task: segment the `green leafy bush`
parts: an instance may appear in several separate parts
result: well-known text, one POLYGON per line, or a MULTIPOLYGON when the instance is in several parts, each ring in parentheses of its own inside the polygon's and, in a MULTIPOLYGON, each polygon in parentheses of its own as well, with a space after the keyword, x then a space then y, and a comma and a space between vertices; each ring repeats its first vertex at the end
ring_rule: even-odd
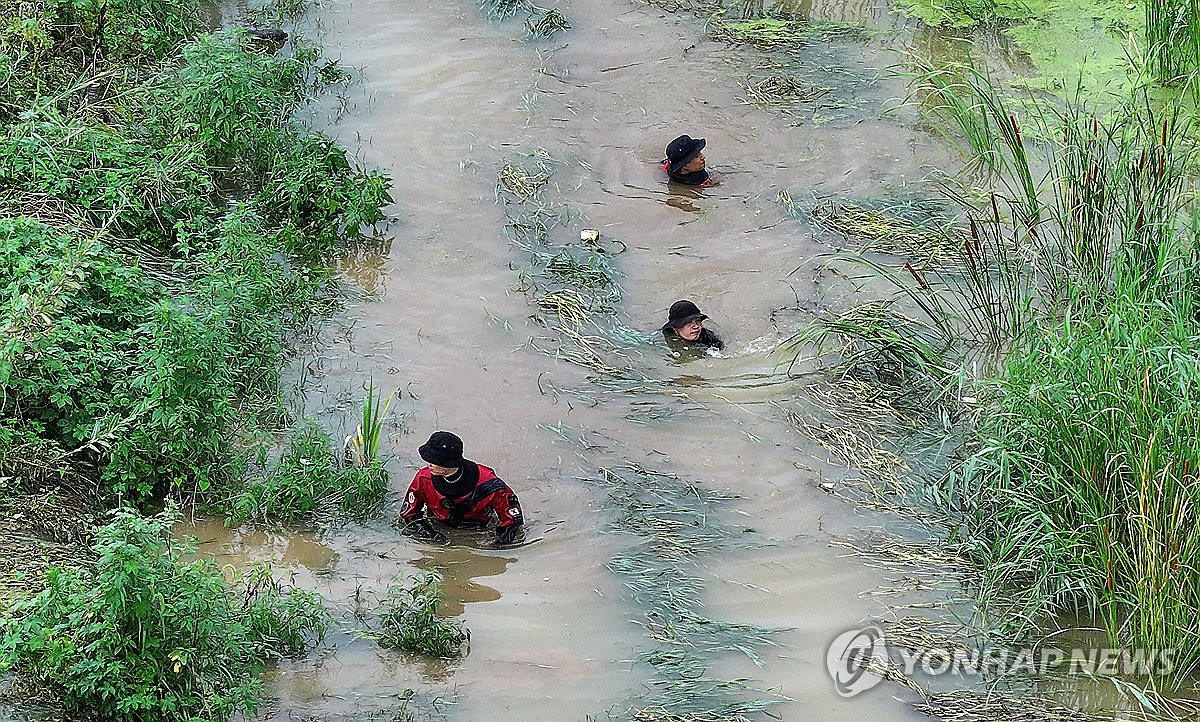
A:
MULTIPOLYGON (((187 44, 179 61, 84 112, 71 114, 68 100, 43 104, 4 127, 0 111, 0 385, 6 403, 0 421, 0 450, 56 449, 62 458, 102 480, 106 492, 123 503, 139 504, 173 487, 189 492, 210 490, 232 478, 232 434, 253 410, 255 397, 276 398, 286 332, 331 296, 333 261, 364 226, 382 220, 381 206, 389 202, 387 178, 356 165, 333 141, 291 119, 292 113, 317 86, 319 51, 308 46, 289 58, 248 52, 240 35, 226 32, 187 44)), ((102 83, 87 93, 115 90, 102 83)))
POLYGON ((328 617, 317 595, 297 589, 284 590, 265 568, 231 583, 211 560, 185 561, 193 550, 171 538, 172 517, 168 512, 150 519, 122 509, 111 523, 98 529, 94 550, 98 558, 94 568, 50 570, 45 589, 30 599, 16 603, 0 628, 0 667, 14 667, 19 674, 53 692, 71 713, 94 713, 111 720, 224 721, 234 712, 255 712, 260 673, 269 658, 302 651, 311 637, 323 635, 328 617))
POLYGON ((470 632, 460 620, 453 620, 438 616, 437 611, 441 597, 440 582, 442 577, 436 572, 431 571, 412 579, 408 585, 392 584, 382 602, 380 615, 382 631, 378 636, 379 643, 384 646, 397 648, 443 658, 452 657, 462 653, 470 638, 470 632))
POLYGON ((380 464, 374 463, 361 467, 343 467, 333 450, 330 437, 314 422, 305 422, 290 435, 288 448, 273 468, 260 480, 249 483, 230 503, 229 520, 235 524, 254 519, 272 518, 285 521, 312 518, 320 514, 339 511, 360 516, 377 509, 387 490, 387 477, 380 464))

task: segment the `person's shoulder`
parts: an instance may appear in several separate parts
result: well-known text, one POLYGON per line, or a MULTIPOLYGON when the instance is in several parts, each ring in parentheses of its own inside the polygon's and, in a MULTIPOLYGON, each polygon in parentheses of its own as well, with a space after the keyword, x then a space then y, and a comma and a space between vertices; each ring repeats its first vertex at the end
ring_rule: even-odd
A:
POLYGON ((718 335, 706 328, 702 330, 698 343, 718 349, 718 350, 723 349, 724 343, 718 335))
POLYGON ((499 478, 494 469, 486 465, 475 462, 475 463, 479 470, 479 480, 481 483, 495 478, 499 478))

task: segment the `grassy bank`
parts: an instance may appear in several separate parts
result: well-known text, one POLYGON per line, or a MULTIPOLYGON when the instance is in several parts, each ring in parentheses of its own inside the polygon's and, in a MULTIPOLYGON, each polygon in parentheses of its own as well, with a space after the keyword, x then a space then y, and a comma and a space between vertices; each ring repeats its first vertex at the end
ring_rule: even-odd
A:
MULTIPOLYGON (((383 492, 374 459, 342 471, 323 431, 300 428, 282 462, 262 469, 262 483, 239 490, 256 446, 281 424, 279 377, 291 330, 339 304, 336 263, 390 203, 387 177, 362 167, 323 133, 295 119, 296 112, 349 75, 303 38, 229 28, 209 33, 197 1, 0 2, 0 292, 0 551, 8 576, 0 594, 17 599, 4 620, 0 664, 13 671, 18 696, 50 699, 74 716, 97 714, 113 719, 223 719, 257 707, 258 675, 269 658, 302 649, 326 624, 319 598, 277 586, 267 569, 230 582, 212 563, 187 561, 188 550, 170 539, 171 517, 145 519, 129 509, 155 507, 166 497, 233 500, 238 519, 278 514, 286 496, 288 515, 312 512, 285 494, 315 485, 313 469, 298 454, 320 455, 330 478, 349 482, 329 491, 338 504, 366 507, 383 492)), ((300 17, 303 5, 251 6, 246 20, 279 25, 300 17)))
POLYGON ((200 492, 239 473, 231 449, 258 409, 274 405, 287 328, 333 300, 331 273, 341 249, 382 216, 389 181, 377 172, 364 170, 323 134, 293 119, 294 112, 341 74, 313 45, 294 40, 289 52, 274 54, 239 29, 201 36, 197 3, 127 3, 109 5, 10 3, 3 15, 19 19, 0 32, 0 73, 7 77, 0 99, 0 325, 4 330, 0 356, 0 472, 10 489, 25 490, 73 479, 114 503, 141 503, 172 490, 200 492))
POLYGON ((992 624, 1028 634, 1062 615, 1105 628, 1111 645, 1128 650, 1174 650, 1175 668, 1168 677, 1148 678, 1152 686, 1174 686, 1200 666, 1200 575, 1193 564, 1200 535, 1196 399, 1200 368, 1200 222, 1193 200, 1196 147, 1189 139, 1187 109, 1153 102, 1143 95, 1114 110, 1075 105, 1029 105, 1005 98, 980 75, 928 70, 919 93, 928 114, 966 153, 972 171, 948 192, 961 214, 952 232, 960 243, 953 258, 893 260, 874 255, 844 261, 855 276, 895 294, 827 320, 826 329, 855 350, 838 371, 889 390, 881 399, 918 399, 960 443, 947 475, 930 477, 921 492, 949 517, 952 540, 980 569, 978 596, 992 624))

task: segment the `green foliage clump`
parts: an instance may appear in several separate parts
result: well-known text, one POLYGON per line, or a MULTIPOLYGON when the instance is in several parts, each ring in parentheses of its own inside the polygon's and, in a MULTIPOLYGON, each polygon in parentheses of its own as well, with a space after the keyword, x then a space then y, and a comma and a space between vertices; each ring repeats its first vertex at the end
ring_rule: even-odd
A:
POLYGON ((453 657, 462 653, 464 646, 469 643, 470 634, 461 620, 452 620, 439 616, 437 612, 441 597, 440 582, 442 577, 436 572, 431 571, 412 579, 409 585, 396 584, 390 585, 381 607, 381 623, 382 631, 378 637, 379 643, 384 646, 397 648, 443 658, 453 657))
POLYGON ((332 448, 330 437, 315 423, 307 422, 291 433, 287 450, 264 478, 251 482, 237 495, 230 500, 229 520, 234 523, 271 518, 284 521, 307 519, 336 510, 361 517, 378 508, 387 490, 387 477, 381 465, 376 460, 363 466, 343 467, 332 448))
POLYGON ((1178 675, 1188 675, 1200 662, 1200 583, 1193 561, 1200 556, 1200 440, 1194 423, 1200 410, 1200 328, 1186 298, 1175 304, 1140 304, 1125 296, 1114 300, 1102 316, 1067 321, 1047 329, 1011 353, 997 390, 998 402, 976 431, 982 450, 965 469, 976 489, 971 499, 972 534, 980 541, 976 553, 985 560, 993 587, 1033 586, 1035 604, 1057 609, 1080 609, 1100 615, 1113 640, 1146 649, 1174 649, 1178 675))
POLYGON ((259 675, 268 659, 303 651, 312 635, 323 635, 328 617, 317 595, 297 589, 284 590, 265 568, 231 583, 211 560, 185 561, 193 550, 171 537, 171 514, 146 519, 128 510, 117 511, 113 522, 97 529, 94 567, 51 569, 44 589, 34 597, 15 603, 0 627, 0 665, 47 689, 72 713, 97 714, 111 720, 224 721, 234 712, 254 713, 260 684, 259 675))
POLYGON ((109 497, 136 505, 173 487, 189 492, 208 490, 232 477, 231 436, 247 412, 245 400, 276 393, 286 331, 329 297, 333 262, 364 226, 382 221, 390 181, 378 172, 364 170, 330 139, 292 119, 296 108, 320 88, 319 49, 305 46, 288 58, 252 52, 238 33, 224 33, 197 39, 157 73, 123 86, 113 77, 99 76, 5 124, 0 111, 0 329, 4 331, 0 352, 0 450, 58 458, 99 479, 109 497), (80 95, 101 94, 102 99, 84 108, 73 108, 80 95))
POLYGON ((1066 612, 1101 621, 1114 648, 1175 651, 1167 687, 1200 669, 1200 579, 1193 561, 1200 552, 1200 449, 1195 422, 1200 396, 1200 224, 1190 189, 1199 148, 1190 140, 1186 110, 1176 102, 1160 108, 1142 96, 1104 114, 1079 106, 1017 108, 977 72, 963 77, 933 69, 925 78, 924 101, 948 121, 943 130, 961 143, 974 167, 994 188, 980 201, 968 188, 953 194, 967 218, 957 258, 917 270, 910 262, 893 269, 871 259, 863 262, 899 291, 869 316, 851 313, 832 325, 861 351, 852 360, 886 378, 882 357, 906 371, 897 388, 924 373, 916 407, 936 408, 970 423, 962 467, 923 489, 944 504, 982 576, 982 606, 1011 612, 1023 624, 1066 612))

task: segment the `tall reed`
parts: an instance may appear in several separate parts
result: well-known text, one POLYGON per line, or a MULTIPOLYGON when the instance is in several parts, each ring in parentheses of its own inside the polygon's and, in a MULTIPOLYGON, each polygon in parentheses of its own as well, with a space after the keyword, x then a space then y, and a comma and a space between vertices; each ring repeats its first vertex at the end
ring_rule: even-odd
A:
POLYGON ((1179 82, 1200 71, 1200 0, 1145 0, 1146 44, 1146 63, 1151 75, 1160 82, 1167 83, 1179 82))
POLYGON ((1000 343, 1008 358, 986 385, 989 398, 952 498, 991 591, 1024 590, 1028 618, 1065 610, 1100 618, 1114 646, 1176 650, 1177 676, 1189 674, 1200 662, 1200 632, 1195 611, 1200 600, 1200 577, 1191 563, 1200 547, 1199 437, 1196 413, 1200 374, 1200 328, 1196 315, 1200 291, 1197 224, 1190 223, 1188 167, 1197 155, 1186 141, 1186 120, 1177 107, 1159 111, 1142 97, 1103 115, 1076 102, 1032 114, 1031 133, 1024 130, 1017 113, 980 75, 970 75, 964 83, 936 82, 930 95, 965 94, 939 107, 965 132, 977 132, 979 114, 989 120, 976 157, 989 170, 997 188, 982 210, 965 207, 973 233, 985 228, 998 233, 995 246, 1011 249, 1020 261, 988 269, 989 282, 956 284, 965 306, 989 316, 1019 307, 1021 320, 1000 343), (1012 272, 1027 274, 1028 284, 1006 282, 1022 291, 990 306, 996 288, 1012 272), (967 104, 976 114, 957 113, 967 104))
POLYGON ((945 477, 939 495, 983 575, 982 603, 1017 600, 1016 616, 1028 624, 1065 611, 1100 620, 1114 646, 1175 651, 1176 668, 1166 687, 1200 667, 1200 575, 1193 559, 1200 559, 1200 241, 1190 170, 1198 156, 1179 103, 1161 107, 1142 95, 1103 113, 1078 100, 1051 107, 1006 99, 981 73, 926 68, 919 81, 919 97, 927 115, 968 157, 971 183, 983 183, 989 192, 948 184, 947 192, 960 209, 966 236, 958 260, 922 269, 873 259, 854 259, 864 281, 885 279, 893 294, 867 315, 859 307, 826 324, 859 349, 852 362, 887 360, 923 374, 931 399, 944 399, 947 384, 974 384, 979 403, 969 432, 962 463, 945 477), (976 363, 985 351, 992 363, 976 363))

